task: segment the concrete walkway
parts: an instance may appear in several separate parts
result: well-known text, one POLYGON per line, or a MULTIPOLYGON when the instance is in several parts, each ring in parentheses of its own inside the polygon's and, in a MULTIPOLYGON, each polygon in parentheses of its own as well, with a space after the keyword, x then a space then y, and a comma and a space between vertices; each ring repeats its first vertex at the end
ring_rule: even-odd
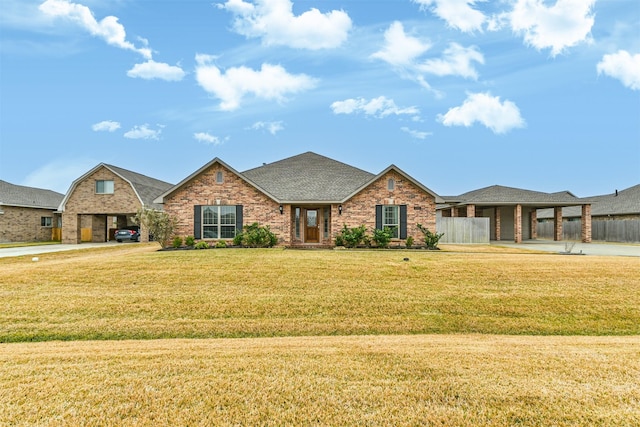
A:
POLYGON ((522 249, 529 249, 539 251, 559 253, 566 253, 567 249, 571 248, 571 254, 579 254, 603 256, 627 256, 640 257, 640 244, 626 244, 604 243, 597 242, 591 243, 572 242, 545 240, 526 240, 521 243, 517 244, 511 241, 491 241, 491 245, 517 248, 522 249), (566 244, 574 244, 573 248, 566 244))

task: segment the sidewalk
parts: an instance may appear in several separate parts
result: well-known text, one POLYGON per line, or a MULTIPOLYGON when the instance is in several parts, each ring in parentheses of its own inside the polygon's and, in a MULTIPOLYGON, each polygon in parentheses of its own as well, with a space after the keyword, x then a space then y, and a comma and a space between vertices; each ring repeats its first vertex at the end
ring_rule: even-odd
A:
POLYGON ((565 253, 569 247, 572 254, 579 254, 603 256, 625 256, 640 257, 640 244, 627 244, 605 243, 596 242, 592 243, 571 242, 563 241, 541 240, 526 240, 521 243, 517 244, 512 241, 491 241, 491 245, 533 250, 558 253, 565 253), (576 244, 571 248, 571 244, 576 244))
MULTIPOLYGON (((36 255, 40 254, 73 250, 78 250, 99 247, 104 247, 108 245, 117 245, 117 242, 107 242, 105 243, 93 243, 71 244, 59 244, 36 246, 30 246, 6 248, 0 248, 0 258, 30 255, 36 255)), ((120 243, 122 245, 128 243, 120 243)))

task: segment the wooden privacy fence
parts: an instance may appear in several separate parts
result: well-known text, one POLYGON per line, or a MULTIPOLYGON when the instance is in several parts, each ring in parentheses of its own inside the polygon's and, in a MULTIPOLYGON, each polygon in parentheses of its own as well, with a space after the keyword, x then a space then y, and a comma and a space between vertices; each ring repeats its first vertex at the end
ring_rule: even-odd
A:
MULTIPOLYGON (((626 220, 592 220, 592 240, 614 242, 640 242, 640 220, 634 219, 626 220)), ((563 221, 562 227, 563 229, 563 240, 581 240, 581 220, 563 221)), ((546 238, 553 239, 554 235, 554 225, 552 221, 537 223, 537 234, 539 238, 546 238)))
POLYGON ((488 244, 490 241, 490 225, 489 218, 444 217, 437 219, 436 226, 437 233, 444 233, 439 242, 444 243, 477 244, 488 244))

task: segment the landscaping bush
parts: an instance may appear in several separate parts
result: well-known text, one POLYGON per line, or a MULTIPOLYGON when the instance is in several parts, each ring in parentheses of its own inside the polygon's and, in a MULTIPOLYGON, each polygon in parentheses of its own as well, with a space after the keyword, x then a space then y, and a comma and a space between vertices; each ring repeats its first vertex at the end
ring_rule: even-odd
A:
POLYGON ((209 248, 209 244, 208 243, 204 241, 197 242, 194 246, 195 249, 207 249, 209 248))
POLYGON ((227 243, 224 241, 219 241, 215 244, 215 248, 227 248, 227 243))
POLYGON ((384 229, 374 229, 373 232, 372 239, 376 246, 382 248, 387 248, 393 236, 393 229, 387 227, 382 228, 384 229))
POLYGON ((182 237, 178 236, 175 236, 172 242, 172 247, 175 248, 179 248, 182 246, 183 242, 183 241, 182 237))
POLYGON ((269 226, 261 226, 256 222, 250 225, 245 225, 242 232, 238 233, 233 240, 234 245, 239 246, 257 248, 273 247, 278 241, 277 236, 271 232, 269 226))
POLYGON ((438 242, 445 233, 433 233, 425 227, 420 224, 417 224, 418 229, 424 233, 424 237, 425 245, 428 249, 437 249, 438 242))
POLYGON ((195 238, 192 236, 187 236, 185 239, 185 245, 189 247, 193 247, 195 243, 195 238))
POLYGON ((357 247, 359 245, 364 242, 366 235, 366 226, 362 225, 358 227, 349 228, 345 223, 343 228, 337 236, 335 241, 337 246, 343 246, 351 248, 357 247))
POLYGON ((414 242, 414 238, 412 236, 408 236, 406 240, 406 246, 407 248, 411 248, 412 247, 414 242))

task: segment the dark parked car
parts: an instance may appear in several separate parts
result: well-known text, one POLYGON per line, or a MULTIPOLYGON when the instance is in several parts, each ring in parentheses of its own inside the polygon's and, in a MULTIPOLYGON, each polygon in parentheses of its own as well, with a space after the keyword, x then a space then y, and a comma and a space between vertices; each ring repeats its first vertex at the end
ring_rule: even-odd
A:
POLYGON ((121 229, 118 229, 115 234, 115 238, 117 242, 122 242, 127 240, 132 241, 138 242, 140 238, 139 227, 135 226, 132 226, 121 229))

